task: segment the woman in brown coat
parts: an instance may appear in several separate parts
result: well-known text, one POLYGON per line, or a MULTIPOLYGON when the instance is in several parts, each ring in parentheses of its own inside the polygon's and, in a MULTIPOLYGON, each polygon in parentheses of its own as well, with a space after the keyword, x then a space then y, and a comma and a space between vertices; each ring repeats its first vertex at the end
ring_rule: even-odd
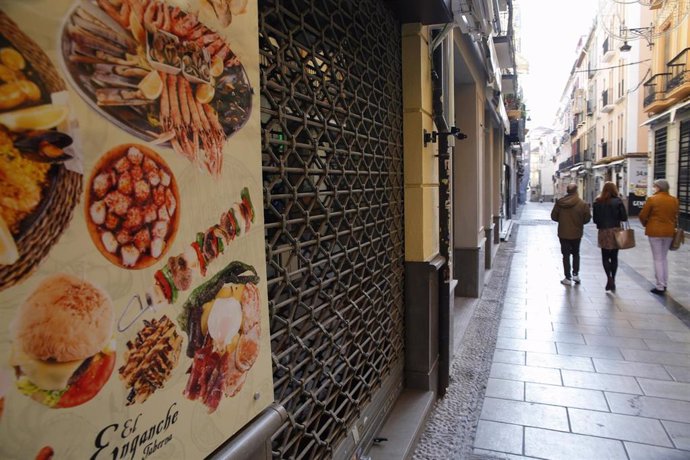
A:
POLYGON ((669 194, 669 183, 664 179, 658 179, 653 182, 654 194, 648 198, 639 216, 639 220, 644 227, 649 240, 654 262, 656 283, 655 288, 650 291, 658 295, 662 295, 666 292, 668 277, 668 267, 667 256, 675 231, 679 209, 679 200, 669 194))

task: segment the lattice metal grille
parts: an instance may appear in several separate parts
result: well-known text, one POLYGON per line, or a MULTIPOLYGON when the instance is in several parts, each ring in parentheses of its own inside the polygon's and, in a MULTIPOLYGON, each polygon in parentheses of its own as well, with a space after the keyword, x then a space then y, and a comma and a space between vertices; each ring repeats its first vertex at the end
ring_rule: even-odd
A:
POLYGON ((275 396, 286 408, 291 418, 272 439, 275 458, 330 458, 375 392, 403 357, 403 199, 401 48, 399 24, 379 0, 259 0, 260 29, 263 162, 268 278, 275 396))
POLYGON ((683 229, 690 231, 690 121, 685 121, 681 123, 680 132, 679 158, 678 173, 678 187, 677 196, 679 200, 680 207, 679 212, 679 223, 683 229))
POLYGON ((654 180, 666 177, 667 145, 667 128, 665 127, 654 131, 655 140, 654 138, 654 155, 653 159, 654 165, 654 169, 653 178, 654 180))

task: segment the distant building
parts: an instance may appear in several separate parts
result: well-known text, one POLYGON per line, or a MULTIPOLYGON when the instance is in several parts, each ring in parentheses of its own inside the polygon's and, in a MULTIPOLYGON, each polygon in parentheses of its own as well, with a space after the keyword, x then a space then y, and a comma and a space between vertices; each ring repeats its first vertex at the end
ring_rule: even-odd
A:
POLYGON ((556 116, 556 125, 562 135, 556 149, 557 170, 555 175, 557 193, 563 194, 567 184, 576 180, 583 199, 591 204, 606 180, 614 182, 625 197, 629 212, 634 215, 639 211, 646 197, 647 181, 645 170, 648 154, 647 129, 639 125, 644 121, 642 84, 649 73, 651 51, 640 43, 630 46, 628 40, 632 33, 623 24, 644 24, 652 20, 650 11, 636 3, 610 3, 611 12, 604 10, 585 37, 578 43, 578 54, 564 89, 561 105, 556 116))

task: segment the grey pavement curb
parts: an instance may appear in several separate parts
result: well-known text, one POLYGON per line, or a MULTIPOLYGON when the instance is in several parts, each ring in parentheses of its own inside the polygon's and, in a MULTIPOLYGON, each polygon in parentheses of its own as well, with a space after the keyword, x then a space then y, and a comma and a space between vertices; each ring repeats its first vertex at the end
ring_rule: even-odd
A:
POLYGON ((419 460, 439 460, 473 458, 490 458, 473 455, 471 451, 480 415, 496 343, 499 323, 511 265, 520 226, 516 225, 510 240, 502 243, 495 258, 491 276, 481 296, 465 333, 460 351, 453 361, 450 372, 450 383, 445 396, 437 401, 414 453, 413 458, 419 460))

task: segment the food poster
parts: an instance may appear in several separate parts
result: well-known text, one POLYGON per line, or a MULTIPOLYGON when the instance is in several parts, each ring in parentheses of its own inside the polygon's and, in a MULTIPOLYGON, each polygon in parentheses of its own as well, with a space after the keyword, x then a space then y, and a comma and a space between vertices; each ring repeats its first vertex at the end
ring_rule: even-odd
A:
POLYGON ((204 458, 273 402, 265 263, 260 152, 258 18, 256 2, 241 0, 160 1, 150 0, 0 1, 0 459, 146 458, 204 458))

